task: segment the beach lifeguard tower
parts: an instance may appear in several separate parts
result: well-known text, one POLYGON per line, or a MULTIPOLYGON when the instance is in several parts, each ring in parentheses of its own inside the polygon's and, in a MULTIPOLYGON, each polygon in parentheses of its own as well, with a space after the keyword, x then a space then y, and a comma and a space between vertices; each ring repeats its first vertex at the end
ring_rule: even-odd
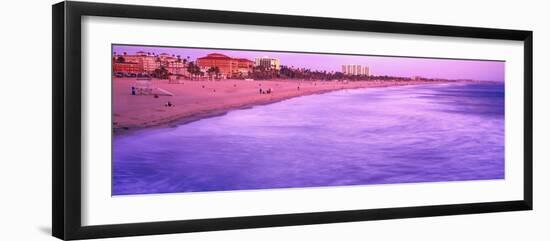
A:
POLYGON ((152 80, 149 78, 137 78, 136 81, 136 95, 150 95, 153 93, 152 80))
POLYGON ((146 95, 167 96, 173 96, 174 94, 164 89, 158 88, 159 87, 154 87, 151 78, 138 78, 137 77, 135 86, 136 90, 136 95, 146 95))

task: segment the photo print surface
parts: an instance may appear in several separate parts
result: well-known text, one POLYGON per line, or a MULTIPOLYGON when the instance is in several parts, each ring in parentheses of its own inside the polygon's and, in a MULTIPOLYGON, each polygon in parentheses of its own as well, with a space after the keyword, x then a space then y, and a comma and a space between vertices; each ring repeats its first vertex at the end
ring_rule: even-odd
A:
POLYGON ((487 60, 433 58, 418 56, 386 56, 218 49, 190 47, 168 47, 112 44, 112 195, 173 193, 362 185, 487 180, 504 179, 504 90, 505 61, 487 60))

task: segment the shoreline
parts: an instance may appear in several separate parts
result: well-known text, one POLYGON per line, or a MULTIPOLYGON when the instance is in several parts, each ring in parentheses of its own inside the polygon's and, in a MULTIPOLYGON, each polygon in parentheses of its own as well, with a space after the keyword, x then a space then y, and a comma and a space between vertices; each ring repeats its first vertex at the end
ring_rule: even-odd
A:
POLYGON ((128 129, 123 129, 125 127, 113 128, 115 135, 121 135, 147 129, 153 128, 157 128, 170 127, 174 125, 182 125, 205 119, 224 115, 231 111, 248 109, 257 106, 267 105, 283 101, 294 98, 323 94, 331 92, 344 90, 364 88, 383 88, 388 87, 407 86, 405 85, 394 85, 392 86, 364 87, 327 90, 322 91, 314 93, 310 93, 302 95, 292 96, 284 98, 271 99, 269 100, 250 103, 246 103, 239 106, 229 106, 197 113, 193 113, 186 115, 182 115, 181 117, 173 116, 172 118, 161 120, 156 124, 147 125, 141 126, 128 127, 128 129))
MULTIPOLYGON (((200 108, 195 110, 187 108, 181 108, 172 113, 161 116, 147 115, 148 118, 141 118, 141 124, 137 121, 129 121, 122 125, 115 121, 116 117, 120 117, 120 113, 113 111, 112 116, 113 121, 112 126, 113 137, 127 134, 146 129, 167 127, 177 125, 182 125, 208 118, 224 115, 233 110, 246 109, 261 105, 266 105, 298 97, 320 94, 341 90, 371 88, 382 88, 417 85, 459 83, 455 81, 416 81, 412 82, 394 81, 381 81, 377 82, 365 81, 332 84, 330 87, 323 88, 323 82, 315 81, 300 82, 290 81, 272 81, 272 83, 283 83, 303 87, 303 92, 299 89, 296 91, 283 91, 283 93, 274 92, 274 93, 261 95, 254 90, 252 95, 248 94, 245 99, 240 96, 240 101, 230 103, 226 103, 222 101, 204 108, 200 108), (319 82, 319 87, 311 89, 311 87, 316 87, 319 82)), ((220 81, 212 83, 205 83, 201 81, 193 81, 193 84, 202 85, 203 90, 206 84, 222 84, 220 81)), ((230 83, 237 83, 241 84, 243 80, 222 80, 230 83)), ((252 84, 262 84, 266 85, 270 81, 253 81, 252 84)), ((177 88, 179 84, 170 84, 177 88)), ((150 111, 157 111, 160 109, 156 108, 150 111)), ((119 96, 113 96, 114 99, 119 96)))

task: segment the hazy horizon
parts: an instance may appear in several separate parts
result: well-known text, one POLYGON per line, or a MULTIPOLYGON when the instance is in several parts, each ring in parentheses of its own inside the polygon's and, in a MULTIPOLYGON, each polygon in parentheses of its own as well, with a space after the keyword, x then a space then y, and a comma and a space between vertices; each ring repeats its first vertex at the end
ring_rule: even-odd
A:
POLYGON ((279 58, 281 65, 283 65, 322 71, 341 71, 341 66, 345 64, 357 64, 369 67, 371 75, 382 75, 406 77, 420 76, 428 78, 461 79, 468 79, 488 81, 504 81, 504 76, 505 62, 494 60, 473 60, 451 59, 440 59, 425 57, 403 57, 381 56, 355 55, 303 53, 269 51, 257 50, 235 50, 200 48, 172 47, 163 47, 128 45, 112 45, 112 52, 120 53, 126 52, 129 54, 134 54, 139 51, 179 55, 183 58, 189 56, 191 61, 195 61, 197 58, 205 56, 212 53, 221 53, 233 58, 246 58, 253 61, 255 57, 260 57, 265 56, 279 58))

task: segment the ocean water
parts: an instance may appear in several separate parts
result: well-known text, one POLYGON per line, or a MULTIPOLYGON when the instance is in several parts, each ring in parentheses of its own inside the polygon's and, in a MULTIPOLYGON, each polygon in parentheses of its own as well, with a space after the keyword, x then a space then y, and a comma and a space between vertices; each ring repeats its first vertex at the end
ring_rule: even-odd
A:
POLYGON ((445 84, 347 90, 295 98, 267 105, 231 111, 224 115, 177 126, 162 128, 153 128, 113 137, 112 195, 239 190, 379 184, 504 179, 504 85, 492 83, 454 83, 445 84))

